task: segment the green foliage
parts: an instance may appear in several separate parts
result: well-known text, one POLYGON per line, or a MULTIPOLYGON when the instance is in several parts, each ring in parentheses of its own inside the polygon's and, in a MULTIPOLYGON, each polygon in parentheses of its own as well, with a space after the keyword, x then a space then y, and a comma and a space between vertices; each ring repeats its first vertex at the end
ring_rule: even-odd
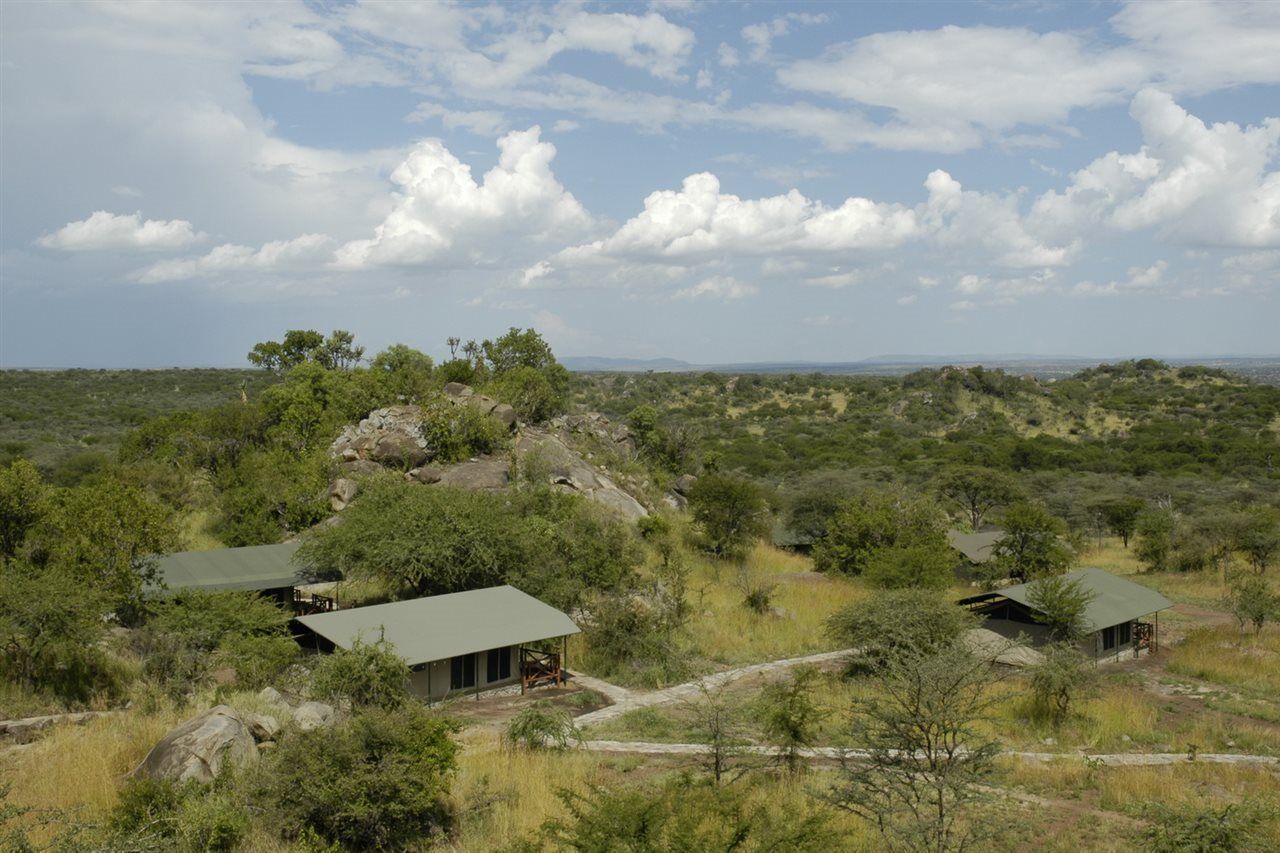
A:
POLYGON ((1242 636, 1247 625, 1252 625, 1256 634, 1260 632, 1268 619, 1280 619, 1280 593, 1275 592, 1265 578, 1257 574, 1237 572, 1230 578, 1227 597, 1224 603, 1238 623, 1242 636))
POLYGON ((1060 725, 1069 717, 1071 704, 1078 699, 1080 694, 1096 680, 1097 675, 1095 663, 1082 652, 1077 643, 1059 641, 1040 648, 1044 659, 1029 670, 1035 713, 1056 726, 1060 725))
POLYGON ((885 550, 913 550, 910 556, 887 557, 880 567, 884 580, 895 582, 911 578, 911 569, 924 570, 924 575, 935 581, 933 570, 944 554, 950 554, 945 532, 945 518, 935 502, 894 490, 868 489, 847 502, 831 520, 825 537, 817 542, 813 552, 815 565, 820 571, 859 575, 866 571, 873 557, 885 550))
POLYGON ((1079 580, 1067 578, 1061 575, 1044 575, 1031 582, 1027 590, 1028 603, 1032 609, 1036 620, 1047 626, 1051 641, 1078 644, 1091 632, 1086 619, 1086 611, 1094 596, 1093 592, 1085 589, 1079 580))
POLYGON ((560 608, 575 606, 589 591, 620 589, 630 584, 640 557, 633 534, 617 520, 578 497, 542 489, 502 494, 460 491, 441 486, 425 488, 384 480, 371 482, 362 497, 344 512, 344 524, 311 532, 299 553, 299 560, 325 576, 377 577, 409 597, 446 593, 509 583, 560 608))
POLYGON ((954 570, 956 562, 955 554, 950 547, 936 541, 926 545, 909 545, 901 547, 883 548, 873 552, 867 562, 863 576, 871 586, 885 589, 921 588, 941 590, 950 586, 955 578, 954 570))
POLYGON ((330 511, 327 495, 330 462, 324 450, 317 450, 300 456, 281 448, 249 451, 234 468, 224 471, 217 479, 219 493, 217 531, 223 541, 230 547, 277 543, 284 534, 305 530, 327 517, 330 511))
POLYGON ((121 619, 132 621, 139 615, 144 584, 154 578, 156 556, 171 550, 176 543, 176 530, 167 509, 141 489, 112 479, 107 479, 93 484, 57 491, 50 497, 48 510, 27 536, 32 562, 40 566, 58 567, 91 588, 102 593, 121 619))
POLYGON ((104 620, 108 602, 67 568, 55 567, 41 570, 16 561, 0 565, 0 676, 36 692, 48 693, 66 703, 84 704, 97 694, 111 700, 120 696, 125 685, 120 666, 114 664, 99 645, 107 630, 104 620))
POLYGON ((676 634, 680 621, 679 611, 671 600, 656 597, 654 602, 642 600, 634 595, 599 595, 588 602, 584 618, 579 623, 584 631, 586 646, 584 665, 590 672, 605 678, 619 677, 623 679, 656 685, 676 682, 690 674, 687 656, 678 645, 676 634))
POLYGON ((1129 542, 1137 528, 1138 520, 1146 507, 1146 502, 1138 497, 1111 497, 1095 504, 1096 509, 1109 530, 1116 535, 1121 537, 1124 547, 1128 548, 1129 542))
POLYGON ((759 715, 762 731, 768 743, 779 750, 779 759, 792 775, 803 767, 802 750, 813 745, 816 737, 820 710, 814 698, 814 689, 820 676, 818 670, 808 666, 796 669, 790 678, 782 682, 767 685, 762 692, 759 704, 759 715))
POLYGON ((722 557, 732 557, 744 553, 753 541, 768 532, 768 508, 762 491, 750 481, 724 474, 707 474, 698 479, 689 492, 688 499, 691 516, 700 533, 700 545, 710 553, 722 557))
POLYGON ((559 370, 540 370, 533 367, 520 365, 498 374, 483 388, 489 395, 510 405, 514 408, 520 420, 535 423, 544 421, 564 411, 566 404, 567 373, 558 365, 554 366, 559 370))
POLYGON ((952 645, 967 630, 977 626, 976 617, 932 591, 911 589, 881 592, 834 613, 828 621, 827 630, 832 639, 844 647, 856 650, 850 663, 855 670, 883 672, 898 661, 934 654, 952 645))
POLYGON ((380 379, 386 396, 409 403, 415 403, 427 399, 435 390, 434 363, 431 357, 406 345, 397 343, 376 355, 370 364, 371 372, 380 379))
POLYGON ((1066 532, 1066 526, 1043 506, 1035 503, 1019 503, 1009 507, 1003 518, 1003 535, 992 546, 995 567, 1005 576, 1022 581, 1062 573, 1071 563, 1074 555, 1060 537, 1066 532))
POLYGON ((311 698, 333 702, 349 702, 353 707, 392 710, 405 704, 409 697, 409 685, 410 671, 403 658, 395 654, 391 646, 381 639, 371 643, 357 637, 350 650, 338 648, 331 654, 321 657, 313 669, 310 690, 311 698))
POLYGON ((522 709, 509 721, 504 736, 509 745, 531 750, 546 749, 563 750, 582 741, 582 736, 567 713, 547 708, 535 704, 522 709))
POLYGON ((194 853, 212 853, 235 850, 249 832, 250 816, 244 804, 238 800, 232 778, 220 779, 211 788, 194 782, 179 785, 166 781, 143 777, 131 780, 122 788, 108 822, 110 842, 105 849, 136 850, 162 850, 177 849, 194 853))
POLYGON ((658 786, 595 787, 586 793, 561 792, 567 815, 546 822, 539 838, 527 842, 523 849, 596 851, 619 850, 656 850, 812 851, 834 849, 840 841, 824 812, 814 810, 795 811, 767 801, 753 801, 750 785, 719 786, 680 775, 658 786))
POLYGON ((334 330, 327 339, 320 333, 313 330, 288 330, 281 342, 267 341, 256 344, 246 358, 256 366, 278 373, 285 372, 305 363, 314 363, 328 370, 346 370, 355 366, 363 356, 364 348, 354 345, 354 334, 343 330, 334 330))
POLYGON ((509 438, 506 428, 497 420, 468 405, 454 405, 436 394, 423 406, 421 432, 429 447, 434 450, 436 460, 440 462, 457 462, 476 456, 495 452, 505 445, 509 438))
POLYGON ((311 833, 345 850, 402 849, 425 842, 449 829, 454 820, 447 797, 456 769, 458 747, 451 735, 457 727, 411 703, 391 711, 369 710, 355 716, 349 724, 288 735, 267 761, 254 799, 272 816, 287 838, 311 833))
POLYGON ((951 467, 944 470, 939 479, 938 491, 943 497, 952 502, 964 512, 972 530, 979 530, 987 513, 1018 498, 1018 490, 1012 479, 1007 475, 992 469, 969 465, 951 467))
POLYGON ((0 559, 15 557, 27 533, 44 515, 48 490, 35 466, 22 458, 0 468, 0 559))
POLYGON ((1170 853, 1216 853, 1220 851, 1237 851, 1241 853, 1261 853, 1270 846, 1262 830, 1265 823, 1275 815, 1276 807, 1253 800, 1246 800, 1239 803, 1220 805, 1209 803, 1194 807, 1183 805, 1172 807, 1156 802, 1145 803, 1140 811, 1149 823, 1143 833, 1150 849, 1170 853))
POLYGON ((898 658, 882 672, 876 691, 856 701, 851 727, 852 743, 868 752, 866 760, 844 766, 840 784, 830 793, 831 802, 872 822, 893 849, 928 851, 960 850, 978 846, 981 822, 963 822, 965 809, 981 795, 980 783, 989 775, 999 745, 983 732, 983 724, 995 699, 988 689, 995 676, 989 663, 972 654, 962 643, 953 643, 929 654, 898 658))
POLYGON ((1280 509, 1267 506, 1251 506, 1242 513, 1241 523, 1236 533, 1236 546, 1245 556, 1256 571, 1263 572, 1275 561, 1280 552, 1280 509))
POLYGON ((1148 571, 1160 571, 1168 567, 1170 554, 1173 550, 1173 543, 1175 524, 1173 513, 1167 510, 1142 512, 1136 522, 1136 533, 1137 539, 1135 555, 1148 571))

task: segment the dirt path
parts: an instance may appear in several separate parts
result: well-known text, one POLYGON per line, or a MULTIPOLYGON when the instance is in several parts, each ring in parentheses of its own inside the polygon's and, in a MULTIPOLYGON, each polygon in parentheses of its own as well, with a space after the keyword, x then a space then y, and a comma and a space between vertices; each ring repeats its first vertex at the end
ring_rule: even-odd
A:
POLYGON ((768 673, 805 664, 814 665, 836 661, 850 655, 849 649, 743 666, 715 673, 693 681, 646 693, 636 693, 591 677, 575 676, 577 682, 612 698, 618 696, 613 705, 577 717, 574 722, 580 728, 614 719, 626 712, 640 708, 694 699, 705 689, 713 689, 748 676, 768 673))
MULTIPOLYGON (((1192 763, 1188 753, 1123 753, 1101 754, 1004 751, 998 755, 1030 762, 1046 763, 1056 760, 1089 760, 1108 766, 1162 766, 1192 763)), ((703 744, 606 741, 584 741, 580 747, 589 751, 651 755, 696 755, 708 753, 710 748, 703 744)), ((1209 754, 1201 753, 1193 760, 1200 763, 1267 766, 1280 767, 1280 757, 1249 754, 1209 754)), ((855 761, 868 757, 864 750, 849 750, 833 747, 812 747, 799 750, 799 755, 812 761, 838 761, 842 758, 855 761)), ((742 748, 744 753, 774 757, 780 752, 774 747, 756 745, 742 748)))

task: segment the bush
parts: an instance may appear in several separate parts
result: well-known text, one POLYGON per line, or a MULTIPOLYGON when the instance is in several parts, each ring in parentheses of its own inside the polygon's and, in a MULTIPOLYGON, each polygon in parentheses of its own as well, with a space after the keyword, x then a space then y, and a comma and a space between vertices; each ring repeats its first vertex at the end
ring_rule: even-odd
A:
MULTIPOLYGON (((828 524, 827 534, 814 546, 814 564, 819 571, 858 575, 866 571, 873 557, 885 549, 920 549, 911 560, 927 554, 931 566, 949 549, 945 532, 945 515, 933 501, 892 490, 868 490, 843 505, 828 524)), ((878 568, 882 570, 882 578, 888 580, 897 574, 904 558, 888 557, 878 568)))
POLYGON ((522 747, 526 749, 566 749, 572 744, 581 742, 582 736, 567 713, 541 707, 535 704, 522 710, 511 719, 505 733, 505 741, 513 747, 522 747))
POLYGON ((700 532, 700 543, 705 550, 719 557, 731 557, 744 553, 753 541, 768 533, 768 508, 761 489, 749 481, 721 474, 707 474, 697 480, 688 496, 690 513, 700 532))
POLYGON ((977 626, 977 618, 936 593, 920 590, 881 592, 834 613, 827 622, 828 634, 841 645, 855 650, 850 666, 855 670, 881 671, 896 661, 934 654, 954 644, 966 630, 977 626))
POLYGON ((1208 851, 1262 851, 1268 847, 1260 831, 1264 822, 1275 814, 1274 807, 1246 799, 1243 803, 1223 805, 1184 805, 1174 808, 1155 802, 1146 803, 1140 810, 1150 823, 1144 834, 1150 849, 1172 853, 1201 853, 1208 851))
POLYGON ((586 643, 584 662, 586 668, 597 675, 657 685, 671 683, 685 677, 690 671, 686 654, 678 646, 675 635, 679 622, 679 615, 673 606, 662 606, 664 602, 652 604, 630 595, 602 595, 589 602, 582 624, 586 643))
POLYGON ((396 655, 385 641, 370 643, 357 639, 350 650, 336 649, 332 654, 321 657, 313 672, 310 692, 311 698, 328 701, 349 702, 356 708, 371 707, 390 710, 402 706, 409 697, 409 684, 410 671, 403 658, 396 655))
POLYGON ((868 558, 864 576, 870 585, 884 589, 921 588, 940 590, 949 587, 955 578, 954 570, 957 560, 951 548, 933 544, 886 548, 876 551, 868 558))
POLYGON ((447 797, 456 771, 457 745, 451 736, 457 725, 433 716, 417 705, 406 704, 393 711, 365 710, 343 726, 292 734, 285 738, 265 766, 255 799, 273 814, 286 839, 311 833, 346 850, 401 849, 423 842, 448 830, 454 821, 447 797))

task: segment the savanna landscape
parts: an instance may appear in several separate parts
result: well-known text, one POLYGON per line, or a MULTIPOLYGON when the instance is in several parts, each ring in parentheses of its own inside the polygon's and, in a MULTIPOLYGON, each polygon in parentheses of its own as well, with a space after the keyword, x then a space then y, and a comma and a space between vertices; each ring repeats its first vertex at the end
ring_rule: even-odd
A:
POLYGON ((367 357, 351 333, 293 332, 253 348, 254 370, 5 372, 0 503, 3 513, 2 668, 4 839, 16 849, 614 849, 625 837, 627 849, 958 849, 1266 849, 1280 843, 1280 633, 1274 625, 1280 600, 1280 390, 1226 371, 1143 360, 1101 365, 1055 381, 974 368, 923 368, 901 377, 764 374, 569 374, 536 331, 514 329, 489 341, 449 341, 453 357, 440 363, 403 344, 367 357), (428 705, 409 692, 409 668, 385 640, 317 656, 300 647, 289 606, 251 592, 167 590, 155 580, 162 554, 299 541, 298 574, 348 608, 509 583, 571 615, 583 631, 568 639, 564 683, 514 692, 460 690, 428 705), (1083 606, 1064 573, 1088 565, 1164 594, 1157 647, 1098 661, 1054 643, 1014 666, 966 639, 982 619, 954 601, 1020 579, 1059 589, 1043 623, 1068 630, 1083 606), (156 778, 136 770, 167 731, 218 706, 267 724, 252 760, 231 761, 207 783, 156 778), (376 464, 341 453, 374 412, 400 406, 430 459, 385 453, 376 464), (947 532, 994 531, 993 559, 965 570, 947 532), (318 728, 301 723, 301 703, 323 703, 334 717, 318 728), (466 478, 491 462, 506 472, 502 487, 466 478))

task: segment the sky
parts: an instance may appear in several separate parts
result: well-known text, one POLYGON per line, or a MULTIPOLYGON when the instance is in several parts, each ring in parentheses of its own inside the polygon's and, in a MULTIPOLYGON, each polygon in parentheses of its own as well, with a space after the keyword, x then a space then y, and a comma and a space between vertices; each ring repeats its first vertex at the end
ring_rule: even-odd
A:
POLYGON ((1280 354, 1280 2, 736 3, 39 3, 11 1, 0 7, 0 367, 240 366, 253 344, 293 328, 350 329, 372 352, 399 341, 439 357, 447 337, 490 338, 513 326, 538 328, 559 354, 682 359, 694 362, 849 361, 881 355, 1019 354, 1101 357, 1280 354))

